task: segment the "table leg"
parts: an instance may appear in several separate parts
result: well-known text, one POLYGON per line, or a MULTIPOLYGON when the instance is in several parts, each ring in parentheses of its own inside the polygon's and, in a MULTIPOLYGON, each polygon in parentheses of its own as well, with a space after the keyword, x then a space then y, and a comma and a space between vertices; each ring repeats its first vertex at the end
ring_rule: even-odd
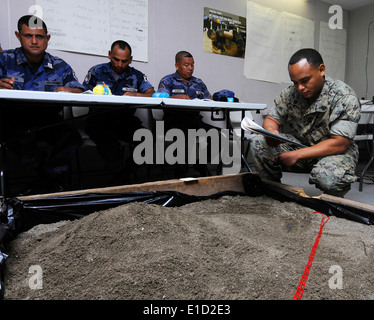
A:
POLYGON ((6 188, 7 188, 6 173, 6 155, 4 139, 4 127, 2 122, 3 122, 4 117, 3 113, 3 109, 4 108, 0 107, 0 186, 1 196, 5 199, 7 195, 6 188))
MULTIPOLYGON (((245 157, 244 152, 244 131, 241 127, 241 160, 249 172, 253 172, 252 171, 245 157)), ((234 134, 233 130, 234 130, 230 117, 230 111, 228 110, 226 110, 227 114, 226 116, 227 122, 227 128, 229 128, 232 132, 234 134)), ((245 116, 245 110, 241 110, 241 118, 243 119, 245 116)))
MULTIPOLYGON (((241 153, 242 161, 246 167, 249 172, 252 172, 252 170, 249 165, 247 159, 245 158, 244 149, 244 140, 245 142, 244 135, 244 130, 245 129, 241 128, 241 153)), ((241 110, 242 114, 241 118, 244 119, 245 115, 245 110, 241 110)))
POLYGON ((362 172, 360 177, 359 184, 359 191, 362 191, 363 185, 363 180, 366 172, 370 167, 374 160, 374 138, 373 136, 372 145, 371 157, 369 161, 362 172))
POLYGON ((4 143, 0 141, 0 180, 1 196, 5 199, 7 195, 6 184, 6 163, 5 148, 4 143))

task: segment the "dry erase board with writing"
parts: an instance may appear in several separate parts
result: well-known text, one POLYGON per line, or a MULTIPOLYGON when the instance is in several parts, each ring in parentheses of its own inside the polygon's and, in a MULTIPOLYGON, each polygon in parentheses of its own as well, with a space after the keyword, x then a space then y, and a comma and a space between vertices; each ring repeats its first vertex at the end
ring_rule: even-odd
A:
POLYGON ((107 56, 109 50, 112 43, 117 40, 125 40, 131 45, 133 52, 133 59, 139 61, 148 61, 148 0, 36 0, 37 9, 36 14, 44 20, 48 27, 48 31, 51 35, 51 39, 49 43, 49 48, 54 49, 103 56, 107 56))
POLYGON ((272 8, 260 5, 251 1, 247 1, 247 31, 246 52, 244 70, 244 74, 247 78, 278 83, 291 83, 286 66, 293 53, 302 48, 314 47, 314 21, 290 13, 285 11, 279 11, 272 8))

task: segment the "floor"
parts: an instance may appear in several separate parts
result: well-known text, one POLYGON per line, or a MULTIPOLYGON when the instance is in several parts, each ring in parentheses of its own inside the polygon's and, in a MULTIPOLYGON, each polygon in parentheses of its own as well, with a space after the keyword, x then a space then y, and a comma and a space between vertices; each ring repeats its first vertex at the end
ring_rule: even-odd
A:
MULTIPOLYGON (((374 183, 373 179, 374 175, 374 164, 368 171, 365 175, 362 191, 359 191, 359 183, 358 181, 353 184, 350 191, 346 194, 344 198, 350 200, 374 206, 374 183)), ((309 174, 289 173, 284 173, 281 183, 293 186, 298 187, 303 189, 307 195, 312 196, 319 196, 322 192, 313 185, 310 185, 308 181, 309 177, 309 174)), ((359 162, 357 173, 360 174, 365 165, 365 162, 359 162)))

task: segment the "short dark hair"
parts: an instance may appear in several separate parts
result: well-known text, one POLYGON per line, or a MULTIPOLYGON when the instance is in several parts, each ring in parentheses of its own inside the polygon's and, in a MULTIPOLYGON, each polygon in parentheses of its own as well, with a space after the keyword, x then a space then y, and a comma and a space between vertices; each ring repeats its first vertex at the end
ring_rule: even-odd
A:
POLYGON ((324 63, 322 57, 318 51, 314 49, 310 48, 299 49, 296 53, 295 52, 292 56, 289 61, 289 65, 292 65, 299 62, 300 60, 305 59, 306 59, 310 66, 315 67, 317 67, 324 63))
POLYGON ((121 50, 126 50, 124 49, 128 48, 130 52, 130 56, 132 53, 132 49, 130 45, 125 41, 121 40, 116 40, 118 41, 114 41, 111 46, 111 51, 113 50, 116 45, 118 45, 121 50))
POLYGON ((213 29, 209 29, 207 32, 207 36, 210 38, 211 35, 215 34, 215 31, 213 29))
POLYGON ((17 27, 19 32, 21 32, 23 24, 24 25, 26 25, 31 28, 36 26, 40 26, 41 25, 44 30, 44 31, 47 35, 48 33, 47 27, 44 21, 40 18, 36 16, 32 15, 24 15, 26 16, 22 16, 18 21, 17 27))
POLYGON ((181 59, 186 58, 193 58, 192 54, 186 51, 180 51, 176 54, 175 58, 175 62, 178 63, 181 59))

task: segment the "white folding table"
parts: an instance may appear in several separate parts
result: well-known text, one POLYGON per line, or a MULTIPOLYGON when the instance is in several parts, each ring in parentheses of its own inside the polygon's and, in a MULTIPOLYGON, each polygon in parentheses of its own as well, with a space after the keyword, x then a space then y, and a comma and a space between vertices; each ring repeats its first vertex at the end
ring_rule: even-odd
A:
MULTIPOLYGON (((230 102, 226 102, 210 100, 199 100, 197 99, 191 100, 167 98, 147 97, 118 96, 114 95, 99 95, 84 93, 78 94, 74 93, 60 92, 20 91, 22 90, 0 90, 0 115, 2 107, 22 103, 33 105, 49 105, 53 106, 60 105, 67 106, 94 107, 145 108, 155 109, 182 108, 193 110, 207 111, 222 110, 226 112, 226 118, 230 126, 230 122, 229 111, 242 111, 243 118, 246 111, 258 111, 266 109, 266 104, 258 103, 230 102)), ((0 136, 0 180, 1 196, 6 199, 6 179, 5 148, 3 138, 0 136)), ((7 120, 1 117, 0 123, 7 120)), ((245 160, 242 154, 243 161, 245 160)))

